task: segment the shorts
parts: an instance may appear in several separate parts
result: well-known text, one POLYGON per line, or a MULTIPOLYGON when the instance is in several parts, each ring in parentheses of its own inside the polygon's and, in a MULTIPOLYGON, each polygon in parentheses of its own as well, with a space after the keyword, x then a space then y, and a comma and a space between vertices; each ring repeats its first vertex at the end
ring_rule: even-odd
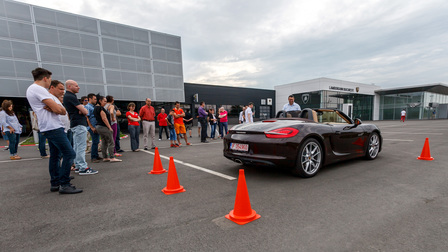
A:
POLYGON ((201 128, 201 124, 198 120, 198 128, 201 128))
POLYGON ((186 129, 184 124, 176 124, 175 122, 174 127, 175 125, 175 130, 177 134, 186 134, 186 129))
POLYGON ((192 130, 192 124, 185 124, 186 129, 187 131, 192 130))

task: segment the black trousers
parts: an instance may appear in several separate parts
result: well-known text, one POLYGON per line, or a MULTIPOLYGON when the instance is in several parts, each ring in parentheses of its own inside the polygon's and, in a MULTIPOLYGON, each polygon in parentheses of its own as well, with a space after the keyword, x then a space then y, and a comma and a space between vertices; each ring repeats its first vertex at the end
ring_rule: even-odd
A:
POLYGON ((205 142, 206 141, 207 131, 207 122, 205 118, 203 118, 199 117, 199 121, 201 125, 201 142, 205 142))
POLYGON ((168 140, 169 138, 169 133, 168 126, 160 126, 159 124, 159 139, 162 139, 162 133, 164 129, 165 131, 165 133, 168 140))

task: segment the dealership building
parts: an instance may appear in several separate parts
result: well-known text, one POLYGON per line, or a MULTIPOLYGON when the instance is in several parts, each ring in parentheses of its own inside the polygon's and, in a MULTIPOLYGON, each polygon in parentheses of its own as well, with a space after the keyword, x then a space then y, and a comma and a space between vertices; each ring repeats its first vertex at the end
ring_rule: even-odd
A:
POLYGON ((124 110, 129 102, 136 102, 138 110, 146 98, 151 98, 157 112, 162 108, 171 108, 176 100, 181 102, 181 106, 195 114, 199 105, 199 101, 205 101, 209 109, 223 107, 230 113, 230 123, 235 123, 242 108, 250 102, 254 103, 254 113, 256 120, 272 117, 284 106, 289 95, 293 94, 296 101, 304 108, 335 108, 345 111, 348 115, 366 120, 397 120, 402 109, 408 109, 408 119, 447 118, 448 86, 444 84, 435 84, 382 90, 379 86, 325 78, 310 80, 275 86, 273 90, 221 86, 196 83, 184 83, 181 40, 179 36, 125 25, 9 0, 0 0, 0 100, 12 99, 22 124, 29 124, 29 105, 25 97, 26 91, 32 81, 31 70, 41 66, 53 72, 52 78, 63 82, 69 79, 77 81, 80 87, 78 98, 89 93, 97 93, 114 96, 117 105, 124 110))
POLYGON ((444 119, 448 118, 447 112, 448 100, 448 85, 440 83, 415 86, 402 87, 390 89, 382 89, 379 86, 326 78, 314 79, 275 86, 276 102, 276 110, 281 110, 289 95, 294 95, 296 102, 303 108, 327 108, 338 109, 344 112, 352 118, 359 118, 363 120, 400 120, 401 110, 406 109, 408 119, 444 119))

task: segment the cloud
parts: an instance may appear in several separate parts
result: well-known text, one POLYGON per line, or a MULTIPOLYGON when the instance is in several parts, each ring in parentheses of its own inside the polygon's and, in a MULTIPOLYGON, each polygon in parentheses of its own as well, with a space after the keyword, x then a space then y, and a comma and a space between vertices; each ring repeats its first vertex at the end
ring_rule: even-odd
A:
POLYGON ((231 0, 225 1, 197 0, 172 1, 160 0, 116 0, 112 2, 94 0, 70 2, 50 0, 25 0, 29 3, 180 36, 182 41, 184 76, 185 82, 267 88, 271 89, 276 85, 323 77, 333 78, 364 83, 374 83, 385 88, 397 86, 443 82, 448 84, 448 72, 445 68, 448 57, 446 46, 448 42, 446 15, 448 11, 448 2, 444 0, 397 0, 393 1, 377 0, 352 1, 344 0, 285 1, 252 0, 240 1, 231 0))

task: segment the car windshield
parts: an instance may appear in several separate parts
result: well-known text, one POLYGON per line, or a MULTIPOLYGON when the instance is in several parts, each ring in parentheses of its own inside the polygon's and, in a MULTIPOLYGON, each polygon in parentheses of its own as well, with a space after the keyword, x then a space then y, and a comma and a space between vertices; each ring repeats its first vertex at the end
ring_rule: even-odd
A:
POLYGON ((350 123, 340 115, 337 111, 331 110, 318 110, 317 113, 317 119, 319 123, 343 123, 345 124, 350 123))

